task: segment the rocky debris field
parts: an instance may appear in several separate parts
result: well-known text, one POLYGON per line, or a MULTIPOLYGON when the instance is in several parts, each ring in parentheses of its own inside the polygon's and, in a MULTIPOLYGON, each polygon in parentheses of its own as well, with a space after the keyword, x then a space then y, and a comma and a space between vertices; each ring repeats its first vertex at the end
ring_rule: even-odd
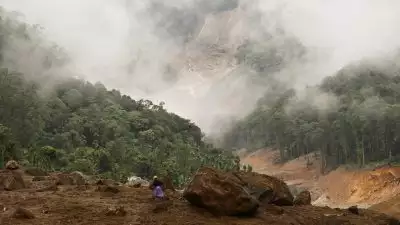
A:
POLYGON ((85 225, 93 224, 162 225, 175 225, 179 224, 194 225, 224 225, 228 224, 237 225, 275 224, 281 225, 348 224, 363 225, 374 224, 389 225, 400 224, 398 220, 380 213, 355 207, 347 209, 333 209, 326 207, 317 207, 310 205, 311 198, 308 191, 303 192, 297 196, 293 196, 284 182, 274 177, 255 173, 235 172, 224 172, 209 168, 202 168, 194 176, 192 180, 183 193, 167 190, 168 199, 161 201, 153 200, 149 188, 141 185, 130 186, 109 180, 91 180, 79 173, 52 173, 48 174, 38 169, 23 169, 18 166, 0 171, 0 212, 2 225, 47 225, 68 224, 85 225))

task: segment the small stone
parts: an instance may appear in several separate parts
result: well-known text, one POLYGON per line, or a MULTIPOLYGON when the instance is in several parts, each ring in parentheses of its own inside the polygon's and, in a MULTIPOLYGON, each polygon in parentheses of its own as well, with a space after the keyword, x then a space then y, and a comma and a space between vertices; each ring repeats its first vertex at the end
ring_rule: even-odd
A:
POLYGON ((11 217, 18 219, 31 219, 35 218, 35 217, 32 212, 26 209, 21 207, 18 207, 12 212, 11 217))
POLYGON ((41 188, 36 190, 36 192, 40 192, 53 191, 57 191, 58 189, 57 185, 55 184, 54 184, 44 187, 41 188))
POLYGON ((98 186, 96 190, 102 192, 108 192, 116 194, 116 193, 120 192, 118 188, 113 186, 105 185, 101 186, 98 186))
POLYGON ((108 216, 117 216, 121 217, 126 216, 127 212, 126 213, 125 209, 121 206, 119 207, 113 208, 115 207, 108 208, 106 212, 104 213, 108 216))
POLYGON ((357 206, 352 206, 348 208, 348 211, 352 213, 352 214, 359 215, 359 210, 357 206))
POLYGON ((309 191, 303 191, 299 193, 294 200, 294 205, 311 205, 311 195, 309 191))

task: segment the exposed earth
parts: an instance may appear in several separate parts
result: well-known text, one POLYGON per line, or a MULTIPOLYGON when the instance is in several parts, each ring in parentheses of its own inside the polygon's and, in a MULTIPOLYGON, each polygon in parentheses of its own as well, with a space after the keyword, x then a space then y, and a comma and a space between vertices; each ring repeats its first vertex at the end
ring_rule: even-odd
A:
POLYGON ((147 186, 130 186, 109 180, 101 180, 84 176, 79 173, 54 173, 48 174, 40 170, 15 168, 10 164, 8 168, 0 171, 0 183, 2 187, 0 202, 1 218, 0 225, 14 225, 43 224, 47 225, 68 224, 110 224, 173 225, 180 224, 195 225, 210 224, 221 225, 225 224, 248 225, 265 224, 290 225, 305 224, 309 225, 318 224, 354 224, 358 225, 377 224, 400 224, 396 219, 373 211, 355 208, 343 209, 312 206, 310 196, 305 191, 294 199, 295 205, 290 205, 293 199, 286 184, 278 179, 257 173, 235 172, 226 173, 209 168, 205 168, 198 171, 184 193, 167 191, 168 200, 158 201, 152 199, 151 192, 147 186), (257 195, 258 201, 253 202, 245 201, 250 194, 243 189, 251 186, 259 190, 267 190, 268 194, 257 195), (233 216, 233 212, 243 211, 248 209, 253 213, 245 216, 233 216), (221 211, 230 208, 231 216, 215 213, 218 206, 221 211), (253 205, 259 206, 256 211, 251 210, 253 205), (204 207, 198 207, 201 201, 204 207))
POLYGON ((43 192, 39 193, 32 190, 5 192, 1 193, 2 204, 5 210, 2 214, 2 225, 13 225, 44 224, 48 225, 69 224, 83 225, 102 224, 124 224, 128 225, 143 224, 141 225, 164 224, 172 225, 181 224, 195 225, 208 224, 222 225, 229 224, 244 224, 248 225, 265 224, 323 224, 323 220, 345 220, 356 221, 351 224, 390 224, 388 223, 373 223, 368 219, 349 213, 345 215, 341 212, 333 209, 323 208, 317 208, 310 206, 288 207, 279 207, 265 210, 254 218, 216 217, 204 210, 192 207, 185 201, 177 198, 173 198, 169 206, 164 211, 154 212, 155 204, 151 198, 149 190, 142 188, 128 188, 116 194, 111 194, 105 197, 104 193, 96 192, 94 187, 62 186, 57 192, 43 192), (31 211, 35 218, 31 219, 20 219, 10 218, 9 215, 17 205, 25 208, 31 211), (122 214, 118 215, 107 215, 107 213, 117 207, 122 207, 126 211, 126 215, 122 214), (284 213, 279 215, 281 209, 284 213))
POLYGON ((353 205, 357 205, 361 208, 371 208, 400 218, 400 208, 396 205, 400 203, 400 197, 398 197, 400 192, 400 167, 390 166, 385 166, 378 168, 361 170, 340 168, 323 175, 320 172, 320 163, 317 156, 312 154, 295 159, 283 164, 277 163, 279 156, 278 151, 268 150, 263 149, 249 154, 242 150, 239 154, 243 164, 248 164, 252 165, 254 171, 265 174, 274 175, 284 180, 287 184, 292 186, 294 190, 298 189, 303 190, 310 190, 312 197, 313 205, 346 208, 353 205))

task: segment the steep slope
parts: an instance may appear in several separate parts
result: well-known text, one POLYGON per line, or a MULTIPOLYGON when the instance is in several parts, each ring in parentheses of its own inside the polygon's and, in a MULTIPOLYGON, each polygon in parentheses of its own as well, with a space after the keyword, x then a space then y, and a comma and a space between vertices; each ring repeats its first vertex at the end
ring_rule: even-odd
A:
MULTIPOLYGON (((272 21, 269 22, 262 17, 260 11, 250 9, 258 4, 242 4, 232 9, 220 11, 208 11, 198 14, 191 12, 199 18, 193 25, 196 32, 190 34, 186 42, 182 44, 182 49, 169 62, 168 66, 173 72, 175 85, 155 95, 155 97, 172 96, 177 89, 188 94, 183 100, 188 107, 182 109, 178 106, 173 105, 171 109, 181 111, 198 121, 208 134, 219 134, 226 129, 221 123, 237 117, 242 117, 249 113, 266 89, 265 83, 275 74, 292 64, 301 61, 305 54, 305 48, 293 37, 272 21), (199 113, 207 106, 207 113, 199 113), (263 26, 263 30, 258 29, 263 26)), ((227 4, 231 1, 221 1, 227 4)), ((184 18, 189 20, 189 15, 184 18)))
MULTIPOLYGON (((378 203, 389 201, 387 202, 395 201, 396 197, 400 192, 398 185, 400 181, 399 173, 400 167, 392 166, 381 167, 374 169, 353 169, 339 168, 326 174, 320 174, 320 160, 316 159, 313 153, 284 163, 279 163, 279 151, 267 150, 263 149, 249 154, 241 154, 241 163, 251 165, 254 171, 265 174, 277 176, 284 180, 292 189, 295 194, 302 190, 310 190, 314 205, 345 208, 354 205, 358 205, 365 208, 378 203)), ((388 207, 382 203, 382 207, 388 207)))
POLYGON ((398 218, 400 218, 400 196, 398 195, 388 200, 371 206, 369 209, 384 213, 391 216, 398 218))

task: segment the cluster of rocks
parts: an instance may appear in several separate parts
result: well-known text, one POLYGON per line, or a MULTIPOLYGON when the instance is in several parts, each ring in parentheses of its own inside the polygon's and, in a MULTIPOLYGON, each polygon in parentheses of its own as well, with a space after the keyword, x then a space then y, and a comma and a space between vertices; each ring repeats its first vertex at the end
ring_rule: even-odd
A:
POLYGON ((57 190, 57 186, 64 185, 75 185, 79 186, 93 184, 108 186, 111 185, 116 185, 116 181, 100 180, 96 180, 91 177, 85 175, 79 171, 75 171, 70 173, 66 172, 58 172, 50 174, 43 170, 39 168, 22 168, 16 161, 12 160, 7 162, 5 166, 5 170, 0 170, 0 188, 7 191, 10 191, 22 189, 30 187, 31 182, 42 182, 46 185, 44 187, 36 188, 38 192, 46 191, 57 190))
MULTIPOLYGON (((199 207, 204 208, 215 215, 240 216, 252 216, 257 213, 260 206, 265 210, 278 212, 280 215, 284 211, 282 207, 294 207, 307 206, 311 207, 311 195, 309 191, 305 190, 301 191, 294 198, 287 184, 278 178, 259 173, 238 171, 236 172, 224 172, 211 168, 205 167, 199 169, 183 193, 183 197, 193 205, 199 207)), ((360 215, 359 210, 355 205, 345 210, 339 210, 344 216, 347 212, 353 215, 360 215)))
POLYGON ((194 205, 205 208, 214 214, 223 215, 253 215, 261 205, 268 205, 270 204, 280 206, 307 205, 311 205, 311 196, 309 191, 303 191, 294 197, 285 182, 277 178, 270 176, 253 172, 246 172, 242 171, 232 172, 223 172, 212 168, 204 167, 199 169, 186 189, 183 194, 184 198, 194 205))

